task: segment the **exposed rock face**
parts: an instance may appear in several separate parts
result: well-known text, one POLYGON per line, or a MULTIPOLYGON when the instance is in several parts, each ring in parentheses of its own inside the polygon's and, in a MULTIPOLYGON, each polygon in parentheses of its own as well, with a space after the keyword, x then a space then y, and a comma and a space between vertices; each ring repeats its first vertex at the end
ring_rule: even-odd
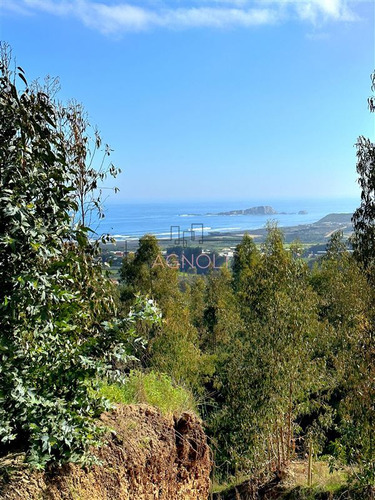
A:
POLYGON ((143 405, 118 406, 115 412, 103 414, 101 419, 106 426, 114 430, 107 435, 107 443, 94 452, 101 461, 101 465, 85 470, 75 465, 69 464, 52 473, 40 473, 24 472, 19 476, 0 488, 0 498, 6 500, 148 500, 204 500, 208 498, 210 482, 211 458, 205 435, 198 418, 188 412, 178 417, 165 418, 156 409, 143 405))

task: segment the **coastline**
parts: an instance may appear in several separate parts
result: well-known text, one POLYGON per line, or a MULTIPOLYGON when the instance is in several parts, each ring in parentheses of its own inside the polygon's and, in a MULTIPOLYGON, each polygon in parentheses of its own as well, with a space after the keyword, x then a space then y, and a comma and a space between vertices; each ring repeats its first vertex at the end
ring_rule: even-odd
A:
MULTIPOLYGON (((325 243, 333 233, 339 230, 343 231, 344 237, 348 238, 352 232, 351 213, 331 213, 312 223, 280 227, 284 235, 285 243, 291 243, 296 240, 304 244, 325 243)), ((253 237, 256 243, 260 243, 264 241, 267 233, 267 228, 264 224, 262 227, 232 231, 208 230, 207 234, 203 234, 198 230, 194 230, 194 237, 190 231, 184 231, 185 234, 178 237, 178 233, 172 233, 172 239, 170 233, 164 233, 161 237, 156 235, 158 242, 163 246, 169 246, 173 244, 202 245, 210 243, 218 243, 222 242, 235 244, 243 238, 244 234, 248 234, 253 237)), ((136 245, 141 236, 136 235, 132 236, 113 235, 115 242, 120 247, 126 244, 130 246, 136 245)))

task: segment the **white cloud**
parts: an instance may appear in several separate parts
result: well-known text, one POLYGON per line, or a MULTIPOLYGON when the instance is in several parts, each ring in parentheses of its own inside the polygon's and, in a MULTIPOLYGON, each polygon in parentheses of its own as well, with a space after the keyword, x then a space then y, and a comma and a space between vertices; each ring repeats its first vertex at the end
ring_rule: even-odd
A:
MULTIPOLYGON (((350 22, 358 20, 358 18, 350 6, 360 2, 361 0, 259 0, 260 4, 275 5, 281 5, 285 8, 288 7, 290 12, 294 11, 300 20, 315 23, 318 21, 327 21, 331 20, 336 21, 345 21, 350 22)), ((372 0, 362 0, 364 2, 372 3, 372 0)))
POLYGON ((131 3, 114 3, 89 0, 62 0, 58 1, 46 0, 3 0, 2 9, 20 14, 43 12, 53 15, 75 17, 86 25, 103 33, 119 33, 129 31, 141 31, 156 27, 162 27, 172 29, 180 29, 198 27, 209 27, 220 28, 240 26, 245 27, 274 24, 290 18, 314 24, 320 21, 356 21, 356 16, 350 8, 348 0, 185 0, 185 2, 173 0, 152 0, 140 2, 136 5, 131 3))
POLYGON ((15 2, 12 0, 2 0, 2 2, 0 5, 0 14, 2 10, 3 11, 6 11, 18 14, 25 15, 29 15, 30 13, 29 9, 28 9, 21 4, 24 2, 15 2))
POLYGON ((159 21, 160 25, 175 27, 214 27, 237 26, 250 26, 267 24, 271 24, 277 22, 278 18, 273 11, 266 9, 249 9, 227 8, 221 8, 201 7, 199 8, 183 8, 167 11, 159 17, 159 21))
POLYGON ((303 0, 295 4, 296 9, 301 19, 316 23, 319 19, 328 20, 330 19, 338 21, 352 21, 356 20, 355 13, 351 11, 346 3, 341 0, 315 0, 303 1, 303 0))
POLYGON ((96 28, 101 32, 108 33, 123 31, 140 31, 148 28, 157 23, 158 15, 150 10, 126 4, 112 6, 96 3, 89 4, 82 1, 79 8, 76 13, 83 21, 87 25, 96 28))

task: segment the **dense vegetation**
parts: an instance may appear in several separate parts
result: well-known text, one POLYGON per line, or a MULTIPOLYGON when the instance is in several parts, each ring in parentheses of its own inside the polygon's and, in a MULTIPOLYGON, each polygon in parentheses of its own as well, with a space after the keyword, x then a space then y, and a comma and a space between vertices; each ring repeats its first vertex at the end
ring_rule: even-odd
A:
MULTIPOLYGON (((134 325, 139 318, 154 320, 154 306, 148 301, 143 308, 138 302, 127 318, 118 316, 114 287, 98 260, 98 244, 89 240, 90 229, 84 225, 91 206, 98 202, 92 196, 98 180, 104 178, 106 172, 90 168, 89 140, 82 108, 73 104, 63 107, 54 101, 48 90, 27 83, 22 69, 18 68, 18 75, 25 85, 22 91, 17 90, 5 52, 2 62, 0 84, 0 158, 1 168, 0 191, 0 247, 1 281, 0 301, 1 317, 0 344, 0 451, 26 449, 28 461, 36 467, 42 467, 49 462, 76 461, 86 462, 90 458, 87 453, 89 445, 97 443, 101 430, 93 420, 109 405, 106 400, 96 395, 95 388, 101 378, 122 378, 118 366, 127 362, 131 356, 130 342, 135 333, 134 325)), ((100 138, 96 136, 94 148, 100 148, 100 138)), ((110 173, 116 170, 110 165, 110 173)))
POLYGON ((294 458, 308 456, 310 462, 324 456, 329 458, 332 468, 349 466, 357 483, 375 486, 374 409, 375 385, 373 332, 374 314, 373 264, 375 259, 373 227, 374 193, 374 144, 361 137, 357 144, 359 182, 362 190, 362 204, 354 215, 353 255, 339 230, 333 234, 327 246, 327 253, 311 269, 302 257, 304 251, 296 244, 285 248, 282 231, 270 224, 265 244, 258 246, 246 235, 236 249, 231 269, 212 270, 207 276, 186 277, 170 267, 154 264, 162 261, 160 249, 155 238, 149 234, 141 238, 138 251, 125 257, 121 272, 121 300, 125 310, 131 306, 135 292, 140 292, 154 298, 163 313, 163 323, 144 331, 147 348, 142 360, 143 368, 163 371, 179 383, 191 388, 198 398, 215 457, 215 473, 218 480, 245 473, 254 477, 275 474, 281 476, 294 458))
MULTIPOLYGON (((215 457, 215 475, 218 481, 245 474, 255 477, 282 475, 294 458, 308 455, 310 460, 329 455, 332 467, 349 466, 357 485, 375 487, 375 420, 374 274, 375 251, 373 228, 374 174, 374 144, 362 138, 358 142, 358 168, 363 202, 354 217, 354 254, 349 252, 340 232, 333 233, 325 256, 312 268, 308 267, 297 243, 286 249, 280 229, 269 224, 266 242, 260 247, 247 235, 237 247, 231 268, 212 269, 207 275, 181 275, 177 269, 155 264, 161 256, 156 239, 149 234, 141 238, 138 250, 124 258, 119 288, 114 285, 99 261, 99 247, 87 225, 91 208, 100 208, 99 184, 107 176, 102 161, 96 169, 94 152, 103 149, 97 132, 92 143, 83 109, 74 102, 64 106, 56 102, 51 88, 29 85, 20 67, 17 74, 24 88, 19 91, 4 55, 0 83, 0 261, 1 265, 0 396, 0 455, 23 449, 29 462, 37 467, 69 461, 89 462, 88 446, 99 443, 100 431, 94 419, 112 402, 144 402, 161 407, 164 412, 200 408, 215 457)), ((116 169, 110 164, 108 173, 116 174, 116 169)), ((104 159, 110 150, 104 146, 104 159)))

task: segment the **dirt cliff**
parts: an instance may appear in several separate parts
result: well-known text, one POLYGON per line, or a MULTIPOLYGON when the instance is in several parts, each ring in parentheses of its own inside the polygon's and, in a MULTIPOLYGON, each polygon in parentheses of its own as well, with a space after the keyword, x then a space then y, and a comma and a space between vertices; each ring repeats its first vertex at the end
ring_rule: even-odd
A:
POLYGON ((101 419, 106 426, 112 430, 107 433, 105 444, 94 452, 102 463, 89 469, 83 469, 76 465, 70 464, 52 472, 30 472, 26 470, 14 475, 9 482, 0 486, 0 498, 6 500, 150 500, 204 500, 208 498, 211 463, 210 453, 204 432, 198 418, 187 412, 178 417, 165 417, 156 409, 143 405, 118 406, 116 410, 102 415, 101 419))

